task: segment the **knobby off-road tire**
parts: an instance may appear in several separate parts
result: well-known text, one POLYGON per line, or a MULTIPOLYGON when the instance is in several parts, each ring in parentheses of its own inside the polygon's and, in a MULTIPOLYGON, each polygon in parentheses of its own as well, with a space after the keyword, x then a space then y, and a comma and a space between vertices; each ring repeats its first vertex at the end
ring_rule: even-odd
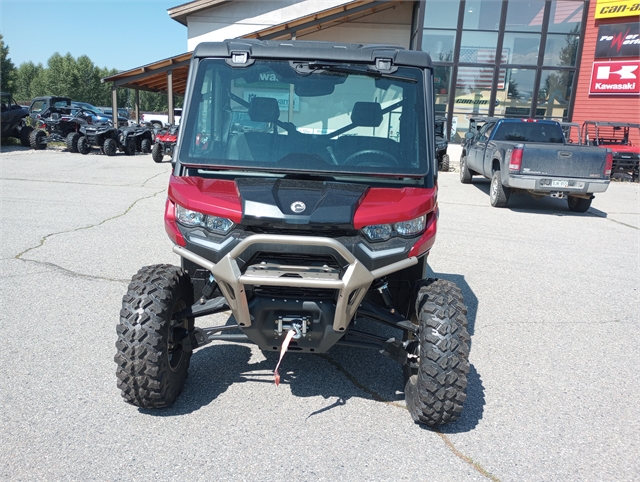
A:
POLYGON ((461 292, 455 284, 445 280, 430 280, 430 284, 421 288, 416 299, 416 310, 419 327, 419 357, 417 374, 412 374, 405 386, 405 394, 407 406, 415 422, 433 427, 456 421, 461 414, 466 397, 467 377, 469 370, 469 335, 467 331, 466 309, 461 292))
POLYGON ((109 156, 113 156, 116 154, 117 150, 117 144, 115 139, 111 138, 107 138, 104 142, 103 144, 103 148, 104 154, 108 155, 109 156))
POLYGON ((66 146, 70 153, 78 153, 78 141, 82 136, 83 135, 77 132, 73 132, 68 134, 65 140, 66 146))
POLYGON ((135 155, 136 151, 136 144, 135 139, 132 138, 125 140, 124 151, 127 156, 131 156, 135 155))
POLYGON ((24 125, 21 129, 20 132, 20 141, 23 147, 30 147, 30 136, 32 131, 34 130, 33 127, 24 125))
POLYGON ((463 155, 460 160, 460 179, 461 183, 466 184, 468 184, 472 182, 472 175, 467 165, 467 156, 463 155))
POLYGON ((584 213, 589 209, 591 205, 592 199, 581 198, 573 196, 569 196, 567 199, 569 209, 573 212, 584 213))
POLYGON ((493 174, 490 186, 490 200, 491 206, 496 207, 506 207, 510 196, 510 192, 509 188, 503 186, 501 179, 501 172, 497 169, 493 174))
POLYGON ((117 331, 118 338, 116 344, 117 352, 114 359, 117 364, 117 384, 124 399, 134 405, 146 408, 159 408, 171 406, 181 392, 186 378, 191 356, 190 344, 187 348, 183 343, 189 332, 193 330, 194 322, 193 318, 185 318, 178 320, 172 320, 173 314, 179 312, 193 304, 193 289, 188 276, 181 268, 169 265, 155 265, 141 268, 134 276, 123 299, 117 331))
POLYGON ((151 152, 151 140, 146 138, 141 141, 141 152, 147 154, 151 152))
POLYGON ((163 148, 162 144, 158 143, 157 143, 153 145, 152 154, 152 158, 154 162, 158 163, 162 162, 164 154, 163 153, 163 148))
POLYGON ((46 149, 47 144, 42 141, 43 138, 47 136, 47 134, 44 130, 36 129, 31 132, 29 138, 30 146, 32 149, 39 150, 46 149))
POLYGON ((77 148, 78 152, 84 155, 88 154, 90 152, 91 148, 86 137, 86 136, 83 135, 78 139, 77 144, 77 148))
POLYGON ((440 171, 444 172, 448 172, 450 168, 450 159, 448 155, 449 154, 444 154, 441 161, 440 166, 440 171))

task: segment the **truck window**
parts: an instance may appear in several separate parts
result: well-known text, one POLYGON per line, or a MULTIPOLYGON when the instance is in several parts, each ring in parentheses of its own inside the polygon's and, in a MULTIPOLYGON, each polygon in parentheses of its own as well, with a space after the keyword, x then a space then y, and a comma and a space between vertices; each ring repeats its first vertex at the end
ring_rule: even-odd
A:
POLYGON ((555 124, 548 124, 529 122, 523 122, 518 121, 514 122, 505 122, 501 123, 493 139, 499 141, 526 142, 553 143, 564 143, 564 138, 561 127, 555 124))

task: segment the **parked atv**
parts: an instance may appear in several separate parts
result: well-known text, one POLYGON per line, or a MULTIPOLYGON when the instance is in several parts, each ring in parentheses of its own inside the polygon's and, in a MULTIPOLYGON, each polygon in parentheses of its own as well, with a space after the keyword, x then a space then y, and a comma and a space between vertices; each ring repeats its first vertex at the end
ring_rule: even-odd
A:
POLYGON ((152 150, 152 159, 157 163, 161 163, 165 154, 173 157, 173 153, 177 140, 179 129, 179 125, 171 125, 169 128, 160 130, 156 135, 154 144, 152 150))
MULTIPOLYGON (((288 352, 322 354, 338 344, 352 350, 373 349, 403 365, 407 408, 415 421, 433 427, 458 420, 466 397, 469 349, 466 310, 460 289, 451 281, 425 278, 428 255, 435 242, 438 214, 436 165, 427 126, 433 126, 433 68, 428 53, 378 45, 373 46, 301 41, 264 41, 244 39, 197 45, 191 62, 180 141, 173 154, 175 165, 169 184, 164 224, 182 266, 162 264, 143 267, 134 275, 123 298, 117 330, 116 355, 118 385, 126 401, 139 407, 158 408, 172 406, 183 389, 193 351, 215 341, 254 343, 263 351, 288 352), (266 130, 230 129, 232 111, 244 107, 252 124, 261 123, 266 130), (195 319, 228 310, 234 314, 226 324, 205 328, 195 326, 195 319), (399 335, 388 337, 387 327, 394 328, 399 335), (268 93, 260 79, 270 79, 268 93)), ((274 371, 275 384, 280 384, 279 362, 274 371)))
POLYGON ((91 113, 81 110, 76 110, 74 114, 57 111, 52 113, 52 109, 48 109, 41 114, 35 128, 30 134, 29 141, 32 148, 38 150, 46 148, 48 143, 55 142, 64 142, 70 152, 78 152, 78 142, 82 134, 80 131, 82 127, 87 125, 91 120, 91 113))
POLYGON ((128 155, 134 155, 136 151, 144 153, 150 153, 152 149, 153 139, 153 131, 149 127, 142 125, 131 125, 133 126, 122 127, 120 128, 119 143, 121 148, 128 155))
MULTIPOLYGON (((77 146, 78 152, 85 155, 89 153, 92 147, 99 147, 102 153, 111 156, 115 155, 120 147, 119 140, 120 133, 109 121, 104 123, 81 126, 80 132, 82 136, 78 139, 77 146)), ((130 142, 134 144, 133 153, 135 153, 135 142, 132 138, 130 142)))
POLYGON ((449 172, 450 166, 449 157, 447 153, 448 143, 448 138, 445 133, 446 131, 446 117, 436 116, 435 125, 436 152, 436 156, 438 160, 438 171, 449 172))
POLYGON ((582 127, 584 135, 584 144, 591 145, 611 149, 613 153, 613 162, 611 172, 611 179, 638 182, 640 181, 640 146, 632 145, 630 133, 635 132, 636 137, 640 137, 640 124, 623 122, 595 121, 585 121, 582 127))
POLYGON ((28 109, 17 104, 10 93, 0 93, 1 111, 1 139, 12 137, 18 139, 24 147, 29 147, 29 137, 33 128, 27 125, 26 120, 28 116, 28 109))

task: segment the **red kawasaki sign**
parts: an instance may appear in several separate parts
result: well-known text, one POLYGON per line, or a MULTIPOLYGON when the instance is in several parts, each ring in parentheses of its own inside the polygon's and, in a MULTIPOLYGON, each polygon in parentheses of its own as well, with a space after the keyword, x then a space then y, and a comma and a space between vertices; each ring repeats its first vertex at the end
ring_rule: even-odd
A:
POLYGON ((594 62, 592 69, 590 88, 590 94, 640 94, 640 60, 633 60, 629 61, 620 61, 594 62))

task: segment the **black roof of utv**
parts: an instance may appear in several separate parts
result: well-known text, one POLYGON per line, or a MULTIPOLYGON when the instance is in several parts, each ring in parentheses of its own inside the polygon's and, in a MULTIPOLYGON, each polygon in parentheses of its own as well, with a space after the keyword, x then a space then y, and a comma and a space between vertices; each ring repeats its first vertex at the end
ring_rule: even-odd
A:
POLYGON ((432 64, 430 56, 424 52, 409 50, 396 46, 372 44, 354 44, 319 41, 279 41, 247 39, 234 39, 221 42, 198 44, 192 57, 197 58, 215 57, 220 58, 231 58, 233 54, 247 53, 250 58, 288 59, 303 60, 349 62, 373 63, 377 59, 391 59, 394 66, 409 66, 421 68, 431 68, 432 64))

